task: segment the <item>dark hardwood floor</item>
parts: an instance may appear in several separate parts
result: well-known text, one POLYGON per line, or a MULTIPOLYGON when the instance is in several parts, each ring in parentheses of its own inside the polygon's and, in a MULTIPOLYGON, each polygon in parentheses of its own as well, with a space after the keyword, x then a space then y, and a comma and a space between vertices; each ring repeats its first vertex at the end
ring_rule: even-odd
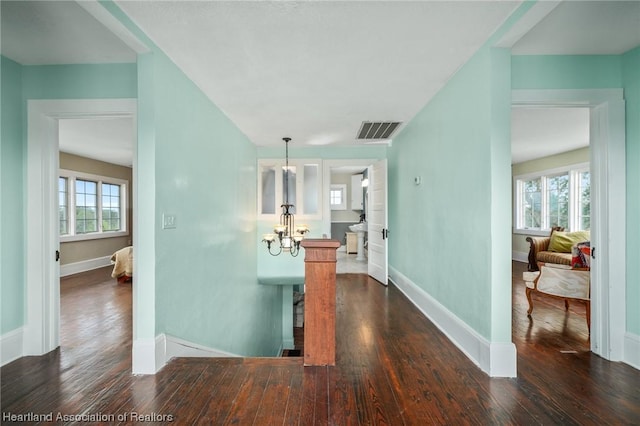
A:
POLYGON ((333 367, 302 367, 302 358, 262 358, 174 359, 155 376, 135 376, 131 374, 131 285, 117 283, 108 276, 109 268, 62 280, 62 347, 42 357, 24 357, 0 369, 2 423, 11 423, 6 414, 45 414, 75 416, 64 418, 58 423, 72 423, 87 420, 128 424, 147 419, 156 423, 265 425, 358 424, 414 425, 437 424, 506 424, 529 425, 640 424, 640 372, 622 363, 612 363, 590 353, 583 305, 573 304, 567 314, 562 302, 534 296, 535 307, 531 321, 526 315, 527 304, 521 275, 524 265, 514 263, 513 310, 513 339, 518 349, 518 379, 488 378, 434 327, 392 284, 387 289, 365 275, 339 275, 337 287, 337 365, 333 367))

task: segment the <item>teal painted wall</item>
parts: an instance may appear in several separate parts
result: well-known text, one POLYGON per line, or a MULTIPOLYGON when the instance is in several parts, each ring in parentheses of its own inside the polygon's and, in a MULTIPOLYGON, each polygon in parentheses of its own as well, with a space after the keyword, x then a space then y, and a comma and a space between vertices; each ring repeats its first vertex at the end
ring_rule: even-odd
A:
POLYGON ((490 339, 492 331, 491 259, 492 239, 492 95, 492 57, 489 49, 483 49, 470 60, 404 129, 388 151, 389 165, 389 264, 408 278, 485 338, 490 339), (415 176, 422 176, 422 185, 416 186, 413 182, 415 176))
MULTIPOLYGON (((303 147, 297 148, 290 145, 289 152, 289 158, 301 158, 331 160, 334 159, 381 159, 386 158, 387 150, 387 145, 365 145, 361 146, 336 146, 303 147)), ((258 158, 284 158, 285 151, 283 142, 281 147, 257 147, 258 158)), ((293 140, 290 144, 295 144, 293 140)))
POLYGON ((491 48, 536 2, 524 2, 402 131, 388 151, 389 167, 389 264, 410 280, 479 334, 492 342, 511 343, 511 228, 510 145, 511 63, 508 50, 491 48), (423 179, 418 187, 412 183, 417 175, 423 179))
POLYGON ((627 331, 636 335, 640 335, 640 261, 640 249, 636 243, 640 238, 640 223, 637 218, 640 211, 640 46, 622 55, 622 81, 626 103, 626 147, 627 223, 627 289, 626 293, 627 301, 626 309, 627 319, 627 331))
POLYGON ((11 186, 2 184, 2 217, 0 221, 2 225, 2 265, 1 269, 2 321, 0 332, 5 333, 24 325, 25 309, 25 233, 23 216, 26 199, 25 189, 26 161, 26 104, 28 99, 77 99, 100 98, 136 98, 136 64, 86 65, 22 66, 2 56, 2 182, 12 182, 11 186))
POLYGON ((637 260, 640 255, 640 250, 635 243, 640 236, 640 227, 635 219, 640 208, 640 194, 638 190, 640 181, 640 91, 640 48, 636 48, 622 55, 574 56, 512 56, 512 89, 578 89, 623 88, 626 106, 626 152, 627 238, 626 327, 628 332, 640 336, 640 271, 637 260))
POLYGON ((121 98, 136 98, 137 93, 136 64, 121 64, 56 65, 38 66, 24 66, 24 99, 76 99, 121 98))
POLYGON ((137 173, 140 197, 149 203, 139 207, 139 211, 149 222, 140 224, 138 231, 141 247, 150 249, 140 254, 145 275, 134 301, 139 315, 134 320, 134 339, 148 339, 163 333, 216 349, 247 356, 275 356, 282 341, 282 317, 281 290, 275 287, 262 286, 257 283, 256 206, 256 148, 237 128, 115 4, 109 1, 100 3, 152 50, 139 57, 138 78, 138 161, 137 173), (162 214, 176 215, 176 229, 162 229, 162 214))
POLYGON ((278 288, 257 285, 256 202, 256 148, 218 108, 161 52, 153 52, 154 70, 156 221, 160 225, 163 212, 177 217, 177 228, 164 230, 156 225, 156 331, 215 348, 247 356, 275 355, 281 341, 281 301, 278 288))
POLYGON ((1 119, 0 144, 0 304, 0 335, 16 329, 24 325, 25 310, 24 265, 25 248, 24 241, 24 186, 24 154, 22 124, 22 66, 0 55, 1 96, 0 115, 1 119))
POLYGON ((578 89, 601 88, 619 88, 621 83, 621 57, 616 55, 579 56, 547 55, 534 56, 527 55, 512 56, 511 64, 512 68, 512 89, 578 89))

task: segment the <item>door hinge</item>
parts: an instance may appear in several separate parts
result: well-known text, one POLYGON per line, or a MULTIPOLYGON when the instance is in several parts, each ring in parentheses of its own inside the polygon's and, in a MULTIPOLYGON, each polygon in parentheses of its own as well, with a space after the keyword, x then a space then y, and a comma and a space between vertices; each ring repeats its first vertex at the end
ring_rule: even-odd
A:
POLYGON ((591 256, 594 260, 595 258, 595 249, 597 248, 593 247, 591 249, 591 256))
POLYGON ((384 228, 382 230, 382 238, 383 240, 388 239, 388 229, 384 228))
POLYGON ((58 250, 56 250, 55 255, 55 261, 58 262, 60 258, 60 251, 58 250))

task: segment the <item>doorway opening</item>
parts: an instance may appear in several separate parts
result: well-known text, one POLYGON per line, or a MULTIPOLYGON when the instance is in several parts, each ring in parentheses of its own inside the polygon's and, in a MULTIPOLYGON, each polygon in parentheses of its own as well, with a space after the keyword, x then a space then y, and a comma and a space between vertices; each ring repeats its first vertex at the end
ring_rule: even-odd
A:
POLYGON ((368 249, 366 229, 368 189, 368 167, 358 166, 340 166, 330 168, 330 184, 329 197, 331 209, 330 214, 330 238, 339 241, 341 245, 337 252, 337 273, 367 273, 368 249))
POLYGON ((328 160, 324 162, 324 175, 325 201, 323 211, 323 234, 341 242, 341 247, 338 252, 337 273, 366 273, 384 285, 388 285, 387 196, 387 160, 363 159, 352 160, 328 160), (337 207, 332 209, 332 203, 337 207))
MULTIPOLYGON (((121 275, 113 276, 112 258, 118 252, 133 245, 133 199, 131 190, 133 178, 133 151, 135 135, 134 123, 132 117, 62 118, 58 120, 59 161, 57 210, 60 244, 60 326, 61 346, 77 346, 79 341, 100 333, 102 342, 119 331, 130 338, 131 318, 126 316, 131 310, 131 280, 125 280, 121 275), (87 337, 89 329, 94 331, 87 337)), ((118 269, 132 271, 131 259, 120 256, 118 269)))
POLYGON ((622 89, 602 89, 598 90, 512 90, 512 106, 551 107, 561 108, 581 106, 589 109, 589 123, 591 220, 590 224, 591 246, 596 248, 598 254, 591 262, 591 343, 591 351, 609 360, 616 361, 622 360, 624 351, 626 262, 625 201, 625 143, 624 130, 625 106, 622 89))
MULTIPOLYGON (((538 107, 524 106, 512 108, 511 121, 513 196, 513 223, 512 246, 514 262, 514 288, 518 286, 524 270, 529 278, 539 273, 537 257, 544 258, 552 229, 560 229, 573 235, 581 241, 590 241, 591 218, 589 132, 590 110, 585 107, 538 107), (530 251, 530 241, 533 247, 530 251), (538 254, 541 249, 544 253, 538 254)), ((575 336, 574 348, 583 351, 589 351, 589 332, 586 318, 585 303, 570 303, 564 306, 540 294, 563 294, 564 288, 558 283, 558 288, 542 293, 533 292, 530 300, 532 309, 527 334, 539 338, 560 333, 564 336, 575 336), (553 320, 557 316, 562 317, 563 321, 553 320)), ((557 254, 556 260, 571 264, 571 246, 562 246, 562 254, 557 254)), ((582 277, 581 286, 576 285, 588 298, 588 272, 580 272, 582 277)), ((518 330, 523 331, 519 323, 514 329, 514 341, 518 330)), ((546 282, 547 286, 558 281, 554 278, 546 282)), ((514 305, 514 316, 519 307, 514 305)), ((557 251, 555 241, 552 250, 557 251)), ((575 273, 569 271, 567 277, 575 273)))

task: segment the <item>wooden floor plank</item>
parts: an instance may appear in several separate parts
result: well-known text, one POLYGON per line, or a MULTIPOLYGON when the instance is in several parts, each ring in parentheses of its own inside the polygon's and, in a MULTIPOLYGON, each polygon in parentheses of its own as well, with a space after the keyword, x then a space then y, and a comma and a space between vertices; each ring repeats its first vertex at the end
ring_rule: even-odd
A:
MULTIPOLYGON (((527 304, 521 276, 527 265, 513 263, 512 331, 518 354, 518 378, 493 379, 484 374, 393 286, 385 287, 363 274, 338 275, 336 314, 336 367, 303 367, 301 358, 175 358, 153 377, 131 375, 131 284, 118 284, 109 277, 109 268, 66 278, 61 281, 61 348, 43 356, 22 358, 0 368, 2 413, 14 414, 59 412, 66 415, 117 414, 130 416, 120 424, 136 424, 130 414, 171 416, 175 424, 319 425, 526 424, 640 424, 640 372, 625 364, 609 362, 591 353, 584 306, 576 303, 566 312, 562 301, 534 295, 534 311, 531 318, 526 317, 527 304)), ((296 347, 303 347, 303 342, 296 341, 296 347)))

